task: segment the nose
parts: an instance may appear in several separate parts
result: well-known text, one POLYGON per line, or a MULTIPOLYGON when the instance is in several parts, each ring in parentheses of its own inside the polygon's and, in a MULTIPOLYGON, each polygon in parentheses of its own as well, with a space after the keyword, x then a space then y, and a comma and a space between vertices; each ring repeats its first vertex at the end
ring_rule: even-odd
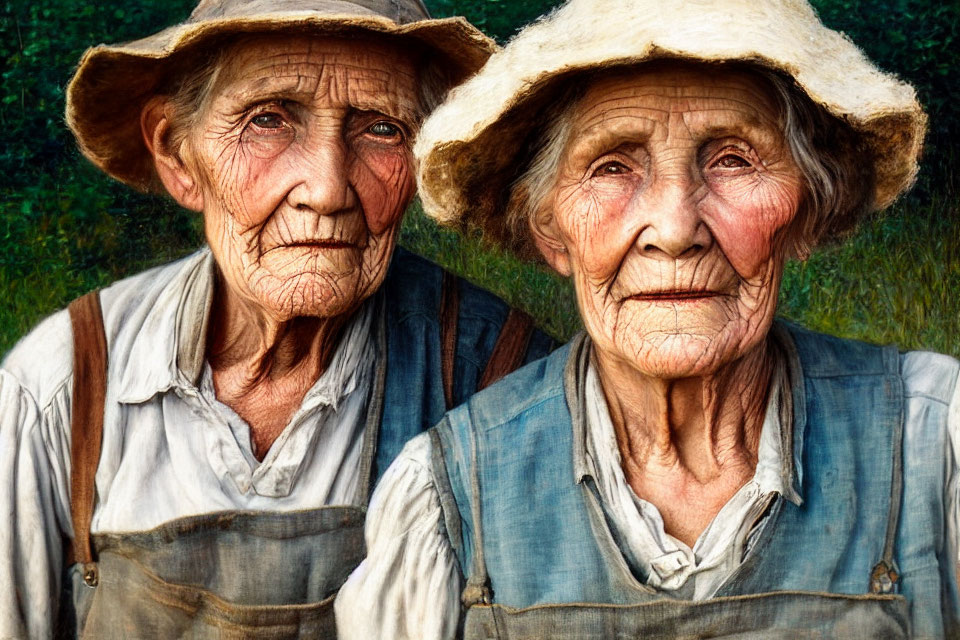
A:
POLYGON ((645 256, 657 259, 676 259, 693 257, 709 249, 713 242, 712 234, 702 218, 697 205, 697 186, 693 180, 677 177, 658 184, 654 183, 632 202, 640 221, 640 230, 635 244, 645 256))
POLYGON ((357 195, 350 181, 348 151, 344 141, 338 137, 329 136, 322 139, 308 139, 304 151, 295 162, 294 171, 298 174, 293 186, 287 196, 288 203, 296 209, 321 215, 333 215, 354 209, 358 203, 357 195))

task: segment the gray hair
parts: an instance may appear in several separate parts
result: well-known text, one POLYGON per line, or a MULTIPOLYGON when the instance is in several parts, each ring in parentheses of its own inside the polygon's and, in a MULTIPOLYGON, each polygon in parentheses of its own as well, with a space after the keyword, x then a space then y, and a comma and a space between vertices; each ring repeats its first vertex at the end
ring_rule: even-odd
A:
MULTIPOLYGON (((794 253, 803 256, 824 239, 837 239, 852 232, 861 216, 872 209, 874 180, 871 163, 865 160, 863 147, 852 128, 814 104, 792 80, 776 72, 755 66, 737 65, 758 76, 769 84, 779 107, 781 127, 793 158, 804 178, 805 194, 788 234, 794 253)), ((515 245, 530 251, 528 222, 546 206, 555 186, 563 156, 571 137, 573 116, 589 84, 573 80, 545 112, 541 125, 531 137, 527 147, 528 161, 511 188, 505 223, 515 245)), ((609 71, 611 75, 625 72, 622 68, 609 71)))

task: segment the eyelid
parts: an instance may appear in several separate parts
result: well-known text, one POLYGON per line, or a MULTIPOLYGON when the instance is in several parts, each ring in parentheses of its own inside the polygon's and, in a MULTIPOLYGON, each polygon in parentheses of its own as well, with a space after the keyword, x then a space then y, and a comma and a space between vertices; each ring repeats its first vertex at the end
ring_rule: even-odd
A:
POLYGON ((708 168, 712 168, 727 155, 732 155, 740 158, 751 167, 755 168, 764 166, 761 159, 753 147, 744 141, 740 140, 721 139, 709 142, 702 147, 701 166, 708 168))
POLYGON ((247 107, 245 111, 248 121, 257 116, 267 113, 276 113, 286 119, 292 118, 292 111, 289 107, 288 101, 277 99, 270 99, 255 103, 247 107))
POLYGON ((354 123, 360 125, 356 128, 361 131, 366 131, 379 122, 384 122, 397 127, 404 139, 409 139, 411 127, 397 117, 391 116, 375 110, 364 110, 358 109, 353 112, 354 123))
POLYGON ((635 171, 634 161, 622 152, 618 151, 611 151, 601 155, 588 165, 585 174, 585 178, 597 177, 597 174, 600 169, 610 164, 617 163, 625 168, 624 173, 635 171))

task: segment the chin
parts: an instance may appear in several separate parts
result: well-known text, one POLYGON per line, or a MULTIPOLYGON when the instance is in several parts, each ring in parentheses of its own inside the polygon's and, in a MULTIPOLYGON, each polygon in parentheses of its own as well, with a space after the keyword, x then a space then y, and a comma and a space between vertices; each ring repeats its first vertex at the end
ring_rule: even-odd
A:
POLYGON ((289 288, 284 287, 275 292, 265 292, 260 297, 263 304, 281 323, 299 317, 333 318, 354 311, 366 297, 356 282, 351 278, 339 280, 314 273, 305 273, 286 281, 293 283, 289 288))
POLYGON ((704 376, 713 374, 726 362, 734 359, 735 355, 728 352, 719 336, 664 333, 647 335, 640 345, 632 345, 635 356, 635 366, 646 375, 662 379, 675 379, 704 376))
POLYGON ((607 327, 609 339, 598 341, 611 347, 637 370, 647 376, 665 379, 676 379, 712 375, 741 356, 746 336, 750 331, 728 299, 724 298, 694 305, 632 304, 624 307, 618 317, 616 325, 607 327))
POLYGON ((634 327, 623 327, 615 336, 612 342, 615 350, 637 370, 647 376, 663 379, 676 379, 711 375, 740 355, 736 328, 722 322, 706 323, 701 322, 679 327, 677 322, 658 327, 655 323, 643 323, 634 327))

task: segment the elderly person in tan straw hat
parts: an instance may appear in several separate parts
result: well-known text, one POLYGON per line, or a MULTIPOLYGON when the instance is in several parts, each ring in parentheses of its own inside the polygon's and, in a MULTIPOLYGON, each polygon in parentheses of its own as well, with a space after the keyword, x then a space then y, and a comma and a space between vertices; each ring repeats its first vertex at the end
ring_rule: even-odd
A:
POLYGON ((342 637, 464 638, 842 638, 959 637, 956 579, 960 421, 957 360, 936 353, 907 353, 811 332, 773 319, 785 260, 851 230, 861 217, 886 206, 913 181, 926 120, 912 88, 876 69, 847 38, 826 28, 804 0, 633 0, 615 3, 574 0, 520 34, 429 118, 416 145, 424 206, 438 221, 477 228, 523 255, 538 252, 553 269, 572 278, 586 331, 562 349, 478 394, 404 449, 375 492, 366 531, 368 556, 337 596, 342 637), (362 601, 379 603, 362 618, 353 613, 362 601))
POLYGON ((416 188, 412 143, 422 119, 452 85, 479 68, 495 45, 462 19, 431 20, 420 0, 203 0, 187 21, 137 42, 89 49, 68 89, 67 118, 85 154, 106 173, 139 189, 167 191, 179 204, 202 213, 209 247, 184 260, 143 273, 86 296, 42 323, 9 354, 0 372, 0 509, 6 514, 0 527, 0 637, 72 635, 87 637, 330 637, 333 633, 333 594, 364 554, 362 529, 370 486, 409 438, 439 421, 444 411, 514 367, 548 353, 551 342, 503 302, 394 247, 399 221, 416 188))

